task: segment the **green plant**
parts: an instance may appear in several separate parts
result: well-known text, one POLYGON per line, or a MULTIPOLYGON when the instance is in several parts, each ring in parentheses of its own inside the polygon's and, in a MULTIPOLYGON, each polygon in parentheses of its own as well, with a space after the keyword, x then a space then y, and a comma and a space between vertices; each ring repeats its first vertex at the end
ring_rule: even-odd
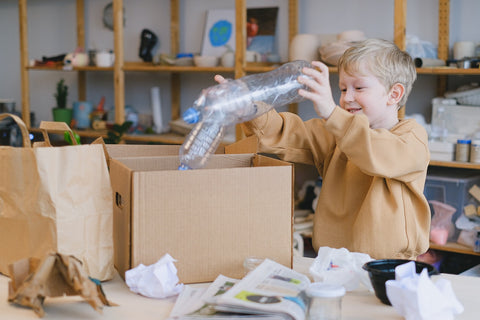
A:
POLYGON ((125 121, 124 123, 120 125, 118 124, 114 124, 112 128, 112 129, 107 132, 107 138, 104 139, 105 143, 110 144, 116 144, 120 143, 122 138, 123 134, 125 134, 132 125, 133 123, 130 121, 125 121))
POLYGON ((64 109, 67 105, 68 87, 64 82, 64 81, 63 77, 57 84, 56 88, 56 92, 54 96, 56 100, 56 107, 64 109))
MULTIPOLYGON (((64 140, 70 145, 74 145, 74 141, 73 143, 70 133, 67 131, 65 131, 64 134, 64 140)), ((73 132, 73 135, 75 139, 77 145, 80 145, 81 143, 81 139, 79 135, 75 132, 73 132)))

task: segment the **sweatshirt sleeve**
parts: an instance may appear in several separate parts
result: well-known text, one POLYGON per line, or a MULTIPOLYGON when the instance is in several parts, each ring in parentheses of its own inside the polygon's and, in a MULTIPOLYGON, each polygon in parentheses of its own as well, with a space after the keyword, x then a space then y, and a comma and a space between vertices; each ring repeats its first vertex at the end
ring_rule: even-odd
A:
MULTIPOLYGON (((312 147, 316 140, 316 135, 311 132, 312 128, 318 131, 325 131, 324 126, 324 120, 316 119, 304 122, 298 115, 288 112, 279 113, 273 109, 271 111, 257 118, 242 124, 242 128, 247 136, 256 135, 259 139, 258 152, 274 154, 286 161, 308 164, 318 164, 315 148, 312 147)), ((318 144, 316 149, 318 150, 318 144)))
POLYGON ((428 137, 424 128, 413 120, 402 121, 391 130, 383 129, 370 129, 367 117, 363 115, 353 115, 338 107, 337 107, 326 122, 326 127, 336 138, 338 146, 354 164, 367 174, 406 181, 412 181, 425 171, 429 162, 428 137))

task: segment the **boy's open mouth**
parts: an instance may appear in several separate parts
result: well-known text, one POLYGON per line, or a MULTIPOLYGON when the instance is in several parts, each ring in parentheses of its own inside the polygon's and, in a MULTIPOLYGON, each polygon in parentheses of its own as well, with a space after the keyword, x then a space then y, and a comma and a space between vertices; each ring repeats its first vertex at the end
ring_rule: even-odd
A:
POLYGON ((346 112, 347 111, 353 114, 361 111, 363 109, 359 108, 346 108, 346 112))

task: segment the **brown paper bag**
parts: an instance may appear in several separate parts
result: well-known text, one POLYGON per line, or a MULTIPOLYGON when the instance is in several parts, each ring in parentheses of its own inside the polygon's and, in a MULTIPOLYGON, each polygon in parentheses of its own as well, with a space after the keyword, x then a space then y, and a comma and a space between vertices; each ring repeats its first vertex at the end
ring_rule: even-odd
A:
MULTIPOLYGON (((0 272, 8 275, 8 265, 22 259, 33 257, 41 259, 48 253, 56 252, 75 256, 82 262, 87 273, 92 277, 101 280, 109 280, 114 276, 113 257, 113 205, 112 192, 104 150, 101 144, 80 145, 59 147, 31 147, 26 127, 20 118, 9 114, 0 114, 0 120, 10 116, 16 121, 22 132, 24 147, 0 146, 0 272)), ((65 123, 42 122, 41 127, 49 131, 54 126, 57 132, 69 131, 73 135, 69 127, 65 123)), ((44 130, 45 144, 49 145, 48 135, 44 130)))

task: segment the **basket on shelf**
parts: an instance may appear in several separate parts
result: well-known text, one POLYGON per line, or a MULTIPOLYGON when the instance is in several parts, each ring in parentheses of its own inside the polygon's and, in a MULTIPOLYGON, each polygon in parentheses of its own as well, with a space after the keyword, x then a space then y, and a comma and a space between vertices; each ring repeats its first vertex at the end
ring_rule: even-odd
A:
POLYGON ((448 98, 452 98, 457 100, 459 104, 464 105, 471 105, 480 106, 480 87, 469 87, 469 89, 465 89, 463 90, 461 89, 455 92, 453 92, 445 93, 445 97, 448 98))

